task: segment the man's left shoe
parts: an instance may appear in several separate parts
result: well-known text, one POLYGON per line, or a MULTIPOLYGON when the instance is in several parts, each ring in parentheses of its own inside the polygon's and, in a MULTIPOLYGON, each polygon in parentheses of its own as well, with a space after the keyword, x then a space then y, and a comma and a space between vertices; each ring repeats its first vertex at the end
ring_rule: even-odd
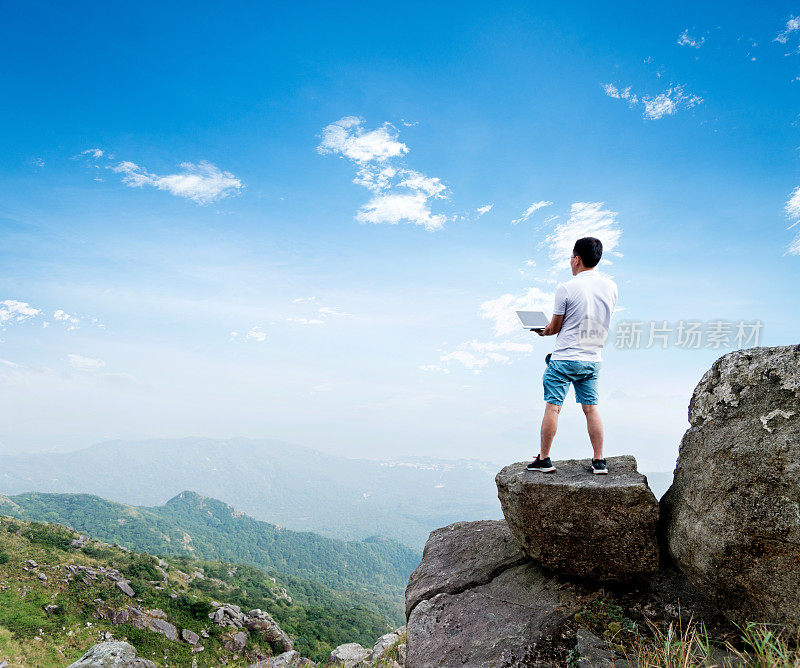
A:
POLYGON ((592 459, 592 474, 608 474, 608 470, 605 459, 592 459))

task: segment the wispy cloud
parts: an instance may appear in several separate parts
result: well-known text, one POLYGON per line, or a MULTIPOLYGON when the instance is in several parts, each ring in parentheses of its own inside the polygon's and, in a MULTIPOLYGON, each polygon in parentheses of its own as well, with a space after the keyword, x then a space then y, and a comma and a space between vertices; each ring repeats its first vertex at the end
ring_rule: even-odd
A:
POLYGON ((555 263, 553 268, 558 269, 567 268, 572 249, 576 240, 582 237, 591 236, 600 239, 603 244, 604 257, 608 254, 613 252, 618 245, 622 230, 617 220, 617 212, 604 209, 604 202, 576 202, 571 205, 571 212, 568 220, 556 226, 550 234, 546 236, 542 244, 547 248, 550 259, 555 263))
POLYGON ((229 172, 220 170, 217 166, 209 162, 192 163, 184 162, 180 164, 181 171, 173 174, 161 175, 150 173, 135 163, 128 161, 124 161, 109 167, 112 171, 123 174, 122 182, 131 187, 150 186, 193 201, 201 205, 205 205, 240 192, 243 187, 241 180, 229 172))
MULTIPOLYGON (((440 355, 440 362, 456 361, 466 368, 477 372, 486 367, 492 362, 503 364, 508 364, 512 362, 511 353, 517 357, 530 355, 534 350, 534 345, 512 342, 483 342, 476 340, 472 340, 459 345, 456 350, 440 355)), ((430 365, 425 365, 432 370, 446 370, 446 368, 430 365)))
MULTIPOLYGON (((785 212, 788 218, 793 221, 788 229, 796 228, 800 222, 800 185, 791 194, 785 205, 785 212)), ((798 231, 793 239, 790 243, 787 249, 787 254, 800 255, 800 231, 798 231)))
POLYGON ((340 316, 344 317, 352 315, 343 311, 342 311, 340 307, 334 307, 327 306, 318 308, 318 313, 324 316, 340 316))
POLYGON ((61 309, 57 309, 53 314, 53 318, 64 323, 68 330, 72 331, 78 328, 80 320, 77 316, 70 314, 61 309))
POLYGON ((666 91, 654 96, 640 95, 633 92, 631 86, 623 88, 618 87, 613 84, 608 83, 601 86, 608 97, 627 101, 630 107, 641 106, 644 117, 654 121, 675 114, 681 109, 688 109, 703 103, 702 97, 686 93, 683 85, 670 86, 666 91))
POLYGON ((366 164, 372 162, 383 162, 390 158, 396 157, 407 153, 409 149, 405 144, 397 140, 397 132, 391 124, 385 123, 373 130, 366 130, 362 127, 363 119, 353 116, 347 116, 325 127, 322 133, 322 139, 317 149, 319 153, 324 154, 329 153, 340 154, 360 164, 366 164))
POLYGON ((530 218, 533 213, 542 208, 552 205, 552 201, 539 201, 531 204, 520 217, 511 221, 512 224, 515 225, 520 223, 525 222, 530 218))
POLYGON ((431 201, 447 198, 446 187, 438 177, 431 177, 397 163, 410 151, 407 145, 399 141, 397 130, 387 122, 375 129, 369 130, 363 127, 364 120, 350 115, 325 127, 317 151, 321 154, 337 154, 350 160, 359 168, 353 182, 372 191, 373 197, 356 213, 356 219, 362 223, 385 224, 396 224, 404 222, 422 226, 429 231, 440 230, 449 219, 443 214, 434 214, 431 209, 431 201))
POLYGON ((702 36, 698 39, 693 38, 689 35, 688 28, 682 32, 678 38, 677 43, 679 45, 699 49, 706 41, 704 36, 702 36))
POLYGON ((82 370, 88 370, 106 367, 106 363, 103 359, 92 358, 77 354, 68 354, 67 357, 70 365, 74 368, 82 370))
POLYGON ((800 29, 800 17, 790 16, 785 25, 784 29, 775 37, 774 41, 778 42, 785 45, 792 34, 800 29))
POLYGON ((7 299, 0 302, 0 329, 4 328, 8 325, 14 323, 21 323, 31 319, 41 313, 42 310, 32 307, 29 303, 17 300, 7 299))
MULTIPOLYGON (((239 178, 229 172, 221 170, 215 165, 207 161, 197 163, 187 162, 180 163, 180 171, 172 174, 159 175, 151 172, 131 161, 125 161, 109 164, 113 156, 98 147, 83 151, 80 155, 89 158, 89 164, 95 168, 105 168, 122 175, 122 182, 130 187, 139 188, 147 186, 205 205, 238 193, 244 188, 243 184, 239 178), (104 164, 97 164, 102 159, 104 164)), ((103 178, 95 177, 96 182, 103 178)))
POLYGON ((520 325, 515 310, 549 310, 555 294, 544 291, 537 287, 531 287, 519 294, 504 294, 494 299, 483 302, 480 306, 479 313, 482 318, 493 321, 495 336, 507 335, 520 330, 520 325))
POLYGON ((254 326, 247 332, 246 337, 248 340, 252 340, 261 343, 265 341, 267 337, 266 333, 262 330, 260 326, 254 326))
POLYGON ((487 213, 493 208, 494 205, 495 204, 491 203, 484 206, 479 207, 476 211, 477 211, 478 217, 479 217, 487 213))
POLYGON ((356 216, 358 221, 364 223, 378 223, 397 224, 404 221, 423 226, 430 231, 441 229, 447 220, 446 216, 432 213, 428 204, 428 197, 423 193, 387 193, 373 198, 360 209, 356 216))

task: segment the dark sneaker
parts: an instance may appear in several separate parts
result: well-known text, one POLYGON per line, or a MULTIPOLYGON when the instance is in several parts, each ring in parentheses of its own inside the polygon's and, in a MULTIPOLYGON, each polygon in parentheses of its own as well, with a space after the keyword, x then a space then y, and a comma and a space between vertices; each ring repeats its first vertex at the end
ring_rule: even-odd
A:
POLYGON ((608 474, 608 470, 605 459, 592 459, 592 474, 608 474))
POLYGON ((557 469, 553 465, 551 461, 550 456, 542 460, 538 454, 535 459, 525 467, 529 470, 536 471, 547 473, 553 472, 557 469))

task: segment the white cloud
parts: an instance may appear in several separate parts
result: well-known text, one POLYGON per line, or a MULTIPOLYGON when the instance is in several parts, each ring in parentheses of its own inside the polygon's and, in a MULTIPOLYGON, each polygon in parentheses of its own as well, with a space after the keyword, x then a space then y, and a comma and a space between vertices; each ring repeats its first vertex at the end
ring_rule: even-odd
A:
POLYGON ((596 237, 602 242, 604 255, 614 250, 618 244, 622 231, 617 221, 617 212, 603 209, 604 203, 600 202, 577 202, 572 204, 570 217, 567 221, 556 226, 552 233, 548 235, 542 243, 547 246, 550 259, 554 261, 556 269, 565 267, 568 263, 575 241, 581 237, 590 236, 596 237))
POLYGON ((323 130, 322 139, 317 149, 320 154, 333 153, 338 153, 358 163, 363 164, 374 161, 382 162, 390 158, 400 156, 408 152, 408 147, 397 140, 397 132, 391 124, 385 123, 376 129, 368 131, 362 127, 363 119, 351 115, 329 125, 323 130))
POLYGON ((302 297, 296 298, 292 300, 292 303, 308 303, 312 302, 316 300, 316 296, 311 296, 309 297, 302 297))
POLYGON ((450 353, 444 354, 440 356, 440 361, 445 362, 453 360, 460 362, 466 368, 474 370, 478 370, 484 367, 489 363, 489 359, 486 357, 479 357, 468 351, 462 350, 457 350, 450 353))
POLYGON ((478 217, 479 217, 487 213, 493 208, 494 204, 490 202, 490 204, 480 207, 477 209, 478 217))
POLYGON ((370 201, 363 205, 356 214, 356 218, 360 223, 393 224, 404 222, 425 227, 429 231, 440 229, 448 219, 446 215, 432 213, 430 206, 430 199, 447 199, 445 184, 437 177, 430 177, 420 172, 395 164, 391 164, 391 160, 400 160, 410 149, 397 139, 397 130, 388 122, 373 130, 364 129, 362 119, 353 116, 343 118, 325 128, 317 151, 322 154, 338 154, 349 159, 359 167, 353 182, 375 193, 370 201))
MULTIPOLYGON (((793 221, 789 229, 796 227, 800 221, 800 187, 796 187, 785 204, 785 214, 793 221)), ((795 237, 790 243, 787 249, 787 254, 800 255, 800 232, 798 232, 795 237)))
POLYGON ((693 38, 689 35, 688 28, 682 32, 678 38, 677 43, 678 45, 690 47, 698 49, 705 43, 705 37, 702 36, 698 39, 693 38))
POLYGON ((375 169, 371 167, 364 167, 359 170, 356 177, 353 182, 376 192, 384 190, 391 185, 391 181, 397 173, 397 169, 390 166, 379 169, 375 169))
POLYGON ((123 174, 122 182, 132 187, 151 186, 177 196, 189 199, 201 205, 205 205, 241 191, 244 184, 230 172, 222 171, 215 165, 205 161, 198 163, 183 162, 179 165, 183 171, 174 174, 160 175, 148 172, 133 162, 125 161, 109 167, 114 172, 123 174))
POLYGON ((106 366, 106 362, 100 359, 87 357, 76 354, 68 354, 67 357, 71 366, 77 369, 85 370, 101 368, 106 366))
POLYGON ((428 364, 424 365, 420 365, 418 369, 425 371, 435 371, 440 372, 445 374, 449 374, 450 370, 444 367, 438 365, 432 364, 428 364))
POLYGON ((602 84, 603 89, 608 97, 627 101, 631 107, 638 105, 643 106, 643 116, 651 120, 657 120, 667 116, 676 114, 680 109, 688 109, 703 103, 703 98, 687 93, 682 85, 671 86, 664 92, 654 96, 638 95, 632 91, 630 86, 622 90, 611 84, 602 84))
POLYGON ((53 314, 53 318, 63 322, 69 331, 77 330, 80 320, 77 316, 66 313, 63 309, 58 309, 53 314))
MULTIPOLYGON (((533 345, 509 341, 496 342, 492 341, 484 342, 474 340, 460 343, 455 350, 440 356, 440 362, 446 362, 455 361, 460 363, 466 368, 472 370, 479 370, 485 367, 491 362, 503 364, 509 364, 513 361, 511 355, 518 356, 526 356, 535 350, 533 345)), ((426 365, 420 369, 446 371, 445 368, 434 365, 426 365)))
POLYGON ((619 89, 611 83, 601 85, 603 88, 607 96, 616 99, 621 99, 629 101, 632 106, 638 103, 638 96, 631 91, 631 86, 629 86, 624 89, 619 89))
POLYGON ((390 193, 374 197, 361 208, 356 216, 358 221, 364 223, 380 223, 395 224, 405 221, 417 225, 424 226, 429 232, 441 229, 447 220, 446 216, 439 214, 433 215, 428 204, 428 197, 423 193, 411 193, 407 194, 395 193, 390 193))
POLYGON ((97 148, 92 149, 88 149, 81 152, 81 155, 86 155, 95 159, 98 159, 104 156, 104 150, 97 148))
POLYGON ((542 208, 552 205, 552 201, 539 201, 531 204, 519 218, 511 221, 511 223, 515 225, 528 220, 533 213, 542 208))
POLYGON ((8 300, 0 301, 0 328, 4 328, 5 324, 15 322, 20 323, 30 319, 38 315, 42 311, 33 307, 29 303, 16 300, 8 300))
POLYGON ((800 17, 790 16, 786 23, 784 30, 777 35, 774 41, 784 44, 788 41, 790 34, 800 29, 800 17))
POLYGON ((494 328, 495 336, 502 336, 521 330, 521 325, 516 315, 516 310, 540 310, 549 311, 553 304, 554 294, 545 292, 536 287, 530 287, 522 293, 516 295, 508 293, 492 300, 487 300, 480 305, 479 313, 482 318, 494 321, 494 328))
POLYGON ((411 170, 402 170, 403 179, 397 184, 398 186, 425 193, 429 197, 444 198, 443 192, 446 188, 437 177, 428 177, 418 172, 411 170))
POLYGON ((474 339, 471 341, 460 344, 460 347, 471 350, 475 352, 485 353, 503 351, 501 352, 524 353, 530 353, 534 351, 534 344, 529 344, 510 341, 489 341, 483 342, 474 339))
POLYGON ((265 332, 261 328, 261 327, 256 325, 250 329, 246 335, 246 339, 262 343, 266 340, 267 337, 265 332))
POLYGON ((319 313, 323 315, 342 316, 350 316, 350 314, 342 311, 340 307, 320 307, 318 310, 319 313))

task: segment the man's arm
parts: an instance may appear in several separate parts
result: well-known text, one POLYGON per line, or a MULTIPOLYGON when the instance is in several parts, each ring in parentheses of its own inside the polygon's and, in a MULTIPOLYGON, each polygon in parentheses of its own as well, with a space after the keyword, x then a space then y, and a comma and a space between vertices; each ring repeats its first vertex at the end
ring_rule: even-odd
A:
POLYGON ((533 330, 541 336, 546 336, 558 334, 561 330, 564 318, 564 314, 555 315, 554 313, 549 324, 542 330, 533 330))

